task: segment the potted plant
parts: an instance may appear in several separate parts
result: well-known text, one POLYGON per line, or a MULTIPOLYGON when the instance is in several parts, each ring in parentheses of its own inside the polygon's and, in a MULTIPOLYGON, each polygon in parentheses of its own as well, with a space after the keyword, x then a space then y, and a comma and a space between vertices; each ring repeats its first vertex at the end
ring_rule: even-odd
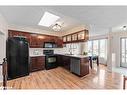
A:
POLYGON ((84 51, 83 54, 84 55, 88 55, 88 53, 84 51))

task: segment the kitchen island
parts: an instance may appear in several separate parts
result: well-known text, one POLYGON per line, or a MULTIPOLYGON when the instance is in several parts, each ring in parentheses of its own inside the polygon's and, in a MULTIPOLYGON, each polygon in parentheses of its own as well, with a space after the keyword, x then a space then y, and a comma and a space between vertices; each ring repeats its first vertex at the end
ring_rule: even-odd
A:
POLYGON ((61 66, 73 73, 79 76, 81 76, 81 77, 86 75, 89 74, 89 56, 79 55, 74 55, 62 54, 58 54, 58 62, 59 66, 61 66))

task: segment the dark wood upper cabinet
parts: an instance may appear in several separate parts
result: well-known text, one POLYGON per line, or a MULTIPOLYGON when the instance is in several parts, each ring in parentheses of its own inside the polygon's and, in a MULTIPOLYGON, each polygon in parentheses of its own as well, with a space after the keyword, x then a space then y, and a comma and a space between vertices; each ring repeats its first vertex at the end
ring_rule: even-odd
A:
POLYGON ((88 41, 89 37, 89 31, 87 30, 83 30, 70 34, 66 35, 62 37, 63 39, 63 43, 68 43, 81 42, 88 41))
POLYGON ((55 42, 57 46, 57 47, 62 48, 63 46, 63 42, 62 37, 55 37, 55 42))
POLYGON ((84 40, 85 38, 85 31, 80 31, 82 32, 77 33, 78 37, 78 40, 84 40))
POLYGON ((72 41, 77 41, 78 39, 78 34, 73 34, 72 37, 72 41))
POLYGON ((63 42, 66 42, 67 41, 67 37, 65 36, 63 36, 62 40, 63 38, 63 42))
POLYGON ((89 39, 89 31, 87 29, 85 32, 85 40, 88 41, 89 39))
POLYGON ((15 30, 8 30, 8 37, 12 37, 21 36, 26 38, 29 43, 30 43, 30 38, 31 38, 29 33, 17 31, 15 30))
POLYGON ((26 38, 29 43, 30 47, 33 48, 43 48, 44 42, 55 42, 58 48, 62 48, 63 46, 63 41, 60 37, 56 36, 47 35, 39 34, 25 32, 14 30, 8 30, 8 36, 11 37, 18 36, 22 36, 26 38))

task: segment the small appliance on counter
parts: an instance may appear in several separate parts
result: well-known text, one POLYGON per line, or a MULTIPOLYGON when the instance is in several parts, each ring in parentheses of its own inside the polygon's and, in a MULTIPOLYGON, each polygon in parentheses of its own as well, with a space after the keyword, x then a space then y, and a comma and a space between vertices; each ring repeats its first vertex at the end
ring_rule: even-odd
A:
POLYGON ((21 37, 10 37, 12 38, 8 38, 7 43, 7 48, 6 46, 7 51, 7 55, 5 56, 7 56, 8 70, 8 79, 13 79, 24 76, 29 75, 29 45, 25 38, 21 37))
POLYGON ((57 67, 57 56, 54 54, 54 50, 43 50, 43 54, 45 55, 45 66, 46 70, 52 69, 57 67))

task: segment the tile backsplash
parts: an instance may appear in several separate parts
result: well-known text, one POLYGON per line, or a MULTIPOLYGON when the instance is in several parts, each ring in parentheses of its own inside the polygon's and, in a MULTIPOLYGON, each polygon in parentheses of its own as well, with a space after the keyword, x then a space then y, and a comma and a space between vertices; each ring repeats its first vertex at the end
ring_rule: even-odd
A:
POLYGON ((39 55, 43 55, 43 49, 41 48, 29 48, 29 54, 30 56, 39 55))
POLYGON ((67 52, 65 48, 29 48, 29 55, 32 56, 43 55, 43 50, 54 50, 54 53, 57 54, 65 54, 67 52))

